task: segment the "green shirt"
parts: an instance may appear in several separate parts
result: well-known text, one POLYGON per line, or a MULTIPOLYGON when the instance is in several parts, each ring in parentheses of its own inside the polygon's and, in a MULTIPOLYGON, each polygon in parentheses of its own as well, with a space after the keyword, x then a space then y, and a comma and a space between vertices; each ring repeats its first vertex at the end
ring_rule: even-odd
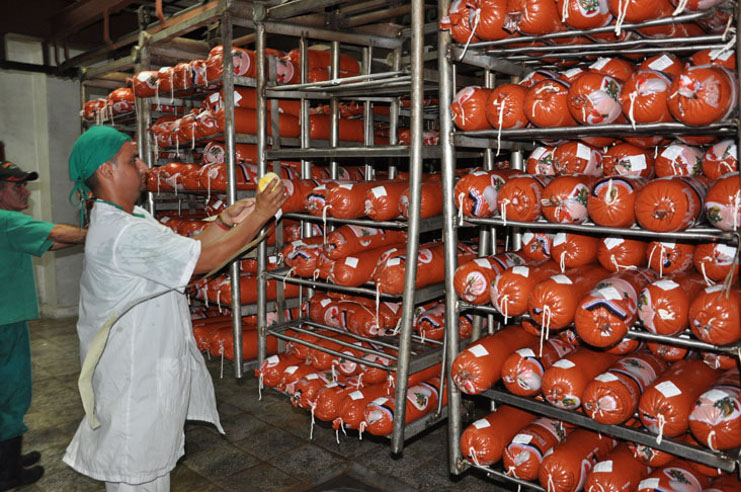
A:
POLYGON ((31 255, 40 256, 49 250, 53 243, 48 237, 54 224, 36 220, 31 217, 16 211, 0 210, 0 283, 3 287, 3 293, 0 297, 0 326, 21 321, 37 319, 39 314, 31 255))

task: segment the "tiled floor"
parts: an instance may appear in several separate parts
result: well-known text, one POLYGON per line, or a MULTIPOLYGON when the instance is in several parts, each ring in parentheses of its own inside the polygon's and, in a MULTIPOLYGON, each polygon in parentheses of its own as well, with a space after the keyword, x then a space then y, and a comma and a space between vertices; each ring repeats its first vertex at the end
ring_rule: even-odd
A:
MULTIPOLYGON (((469 473, 452 481, 447 473, 446 430, 444 425, 409 442, 401 458, 392 459, 387 440, 366 435, 361 442, 354 436, 340 436, 339 446, 333 430, 326 427, 315 427, 311 441, 309 437, 311 419, 306 411, 292 407, 287 400, 273 392, 263 392, 262 400, 258 401, 257 380, 251 375, 238 382, 231 374, 231 365, 226 365, 223 379, 219 379, 220 361, 212 360, 207 363, 214 379, 218 404, 226 436, 221 436, 210 426, 187 423, 186 428, 186 454, 171 475, 173 491, 329 490, 329 486, 317 486, 339 476, 332 484, 333 490, 454 490, 458 491, 501 490, 498 486, 469 473)), ((40 449, 46 473, 38 483, 23 490, 64 492, 104 490, 102 484, 77 473, 61 462, 61 458, 83 414, 77 391, 77 377, 80 366, 75 320, 40 321, 31 323, 32 352, 34 373, 33 402, 26 419, 29 429, 24 439, 25 449, 40 449)))

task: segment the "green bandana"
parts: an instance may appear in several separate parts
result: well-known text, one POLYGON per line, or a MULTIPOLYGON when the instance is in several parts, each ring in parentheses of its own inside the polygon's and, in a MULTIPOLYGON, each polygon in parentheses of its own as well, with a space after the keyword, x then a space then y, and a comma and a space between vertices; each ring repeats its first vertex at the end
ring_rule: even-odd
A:
POLYGON ((109 126, 93 126, 81 135, 74 144, 69 159, 69 168, 70 180, 75 183, 69 197, 71 202, 73 197, 77 192, 80 196, 81 217, 82 219, 82 205, 91 191, 84 183, 101 165, 113 158, 124 143, 131 140, 129 136, 109 126))

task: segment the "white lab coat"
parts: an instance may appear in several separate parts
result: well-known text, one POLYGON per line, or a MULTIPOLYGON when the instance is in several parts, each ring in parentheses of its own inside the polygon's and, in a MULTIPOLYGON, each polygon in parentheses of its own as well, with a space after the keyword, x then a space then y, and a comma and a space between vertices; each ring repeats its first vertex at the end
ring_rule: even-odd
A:
POLYGON ((134 212, 145 217, 136 217, 103 202, 96 202, 91 213, 91 222, 85 245, 85 261, 81 282, 78 329, 83 362, 95 335, 112 313, 133 301, 174 288, 180 288, 137 305, 121 317, 112 327, 106 347, 95 370, 92 382, 95 396, 95 413, 101 425, 95 431, 84 418, 62 460, 79 472, 101 481, 137 484, 151 481, 171 471, 184 453, 184 423, 186 419, 211 422, 223 433, 217 411, 212 381, 195 343, 186 299, 182 287, 188 283, 200 254, 200 242, 177 235, 159 223, 144 209, 136 207, 134 212))

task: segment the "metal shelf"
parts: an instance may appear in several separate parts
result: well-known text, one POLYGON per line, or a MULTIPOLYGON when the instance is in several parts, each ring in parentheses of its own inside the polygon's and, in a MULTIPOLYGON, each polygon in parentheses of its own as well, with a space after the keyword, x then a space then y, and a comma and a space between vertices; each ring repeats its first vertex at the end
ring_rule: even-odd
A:
MULTIPOLYGON (((202 197, 204 198, 210 195, 213 196, 221 194, 226 194, 226 190, 220 190, 212 189, 210 193, 206 190, 178 190, 177 192, 173 191, 147 191, 153 195, 153 199, 158 200, 186 199, 192 197, 202 197)), ((237 199, 251 198, 255 196, 256 192, 255 190, 237 190, 237 199)))
POLYGON ((657 239, 698 240, 710 240, 728 242, 738 242, 738 233, 707 227, 693 227, 679 232, 657 232, 636 228, 618 228, 599 226, 591 223, 571 224, 553 223, 541 220, 535 222, 505 221, 500 218, 484 218, 464 217, 464 222, 474 225, 496 226, 503 227, 518 227, 527 229, 554 230, 561 232, 576 232, 598 234, 608 234, 612 236, 630 236, 657 239))
MULTIPOLYGON (((370 284, 366 287, 355 287, 343 286, 327 282, 304 278, 294 277, 288 276, 290 268, 282 268, 276 270, 265 272, 265 277, 275 279, 281 281, 315 289, 334 291, 357 295, 367 296, 372 298, 376 297, 377 292, 374 286, 370 284)), ((416 289, 414 294, 413 301, 415 305, 427 302, 441 297, 444 293, 444 285, 443 283, 416 289)), ((402 294, 391 294, 381 293, 379 298, 397 300, 402 298, 402 294)))
MULTIPOLYGON (((302 220, 314 222, 324 222, 338 224, 347 224, 370 227, 379 228, 407 229, 409 223, 405 220, 381 221, 375 221, 371 219, 349 219, 337 218, 329 216, 325 217, 302 213, 287 213, 284 217, 296 220, 302 220)), ((422 233, 440 229, 442 224, 442 216, 436 216, 424 219, 420 219, 420 232, 422 233)))
POLYGON ((604 136, 615 137, 621 135, 703 135, 707 134, 718 135, 735 135, 738 127, 738 120, 718 122, 700 127, 694 127, 675 122, 663 123, 635 124, 612 124, 588 126, 524 128, 516 129, 493 129, 462 132, 456 132, 456 134, 472 138, 485 138, 519 140, 550 139, 577 138, 604 136))
POLYGON ((496 477, 515 484, 519 486, 527 487, 528 489, 542 492, 546 492, 546 489, 535 483, 520 479, 509 475, 503 471, 489 467, 475 464, 465 460, 461 465, 461 472, 467 468, 471 468, 483 471, 490 477, 496 477))
MULTIPOLYGON (((409 157, 412 146, 406 145, 363 146, 358 143, 348 142, 340 142, 340 148, 315 148, 266 150, 268 160, 333 158, 350 158, 399 157, 409 157)), ((439 146, 422 146, 422 158, 427 159, 440 159, 442 154, 439 146)), ((474 158, 481 157, 481 152, 456 152, 456 157, 467 158, 474 158)), ((316 147, 322 147, 319 142, 313 139, 310 143, 316 147)))
POLYGON ((483 392, 482 395, 492 400, 519 408, 540 415, 549 417, 587 429, 621 439, 641 444, 670 453, 670 454, 729 472, 734 472, 739 458, 739 451, 713 452, 709 450, 664 437, 661 444, 657 444, 657 436, 646 431, 622 425, 607 425, 598 423, 582 413, 560 409, 547 403, 524 397, 514 395, 498 389, 490 389, 483 392))

